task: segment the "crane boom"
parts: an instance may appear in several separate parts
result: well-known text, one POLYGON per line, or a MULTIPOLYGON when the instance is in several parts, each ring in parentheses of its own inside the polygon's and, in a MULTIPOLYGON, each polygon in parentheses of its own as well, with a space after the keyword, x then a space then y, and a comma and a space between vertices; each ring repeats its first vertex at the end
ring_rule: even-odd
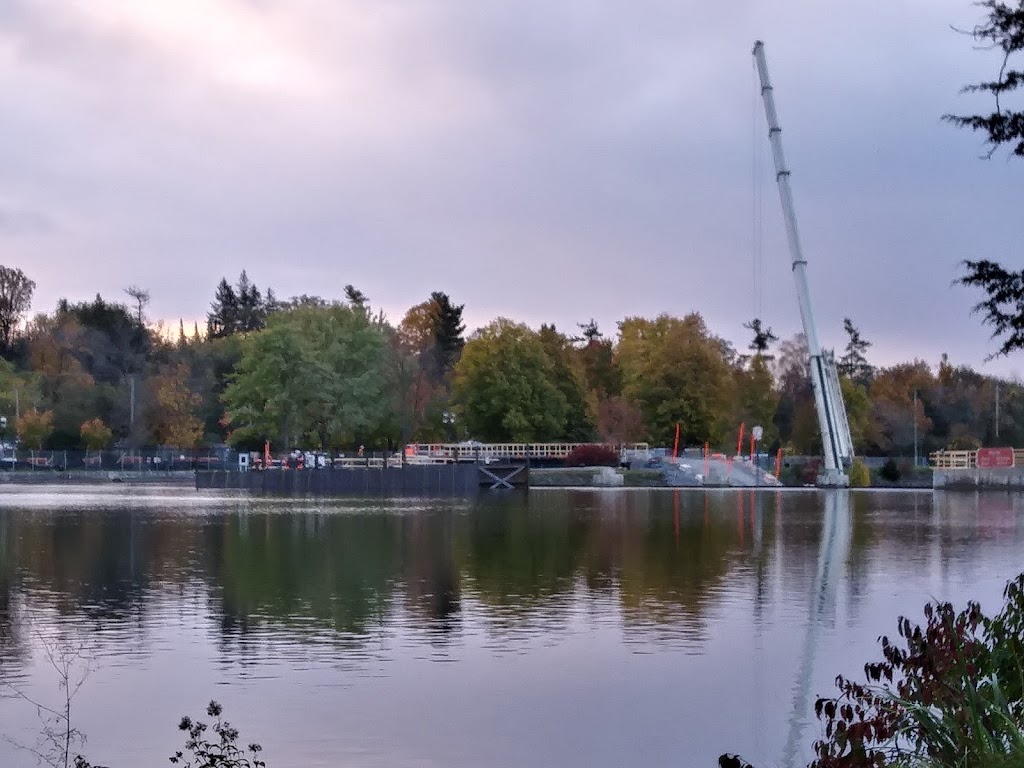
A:
POLYGON ((828 487, 847 486, 849 481, 845 473, 845 465, 853 459, 852 445, 844 402, 833 355, 822 352, 812 311, 807 273, 807 264, 800 241, 790 184, 790 172, 787 167, 781 140, 781 132, 762 41, 756 41, 753 51, 759 76, 769 130, 769 137, 776 170, 778 184, 803 328, 808 347, 811 380, 824 451, 824 472, 819 474, 819 484, 828 487))

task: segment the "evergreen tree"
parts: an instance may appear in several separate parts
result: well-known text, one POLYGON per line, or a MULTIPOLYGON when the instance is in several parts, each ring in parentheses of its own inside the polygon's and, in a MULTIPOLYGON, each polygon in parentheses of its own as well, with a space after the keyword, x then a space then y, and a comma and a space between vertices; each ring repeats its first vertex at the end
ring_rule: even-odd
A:
POLYGON ((344 288, 345 297, 352 308, 369 314, 368 297, 362 291, 356 288, 351 284, 347 284, 344 288))
POLYGON ((600 341, 603 336, 598 327, 597 321, 592 318, 586 323, 581 323, 577 324, 582 332, 582 338, 586 345, 600 341))
POLYGON ((216 290, 214 301, 211 307, 211 311, 208 315, 208 335, 210 339, 223 338, 231 335, 238 329, 239 321, 239 301, 235 291, 223 277, 216 290))
MULTIPOLYGON (((990 144, 989 158, 1001 147, 1008 146, 1015 157, 1024 157, 1024 110, 1013 110, 1012 92, 1024 88, 1024 71, 1020 67, 1021 57, 1024 53, 1024 1, 982 0, 978 5, 987 10, 987 17, 970 32, 981 50, 998 50, 1003 55, 994 57, 993 65, 999 64, 998 79, 967 85, 963 92, 989 94, 993 100, 994 112, 978 115, 945 115, 944 119, 959 127, 980 132, 990 144)), ((982 322, 992 327, 992 338, 1001 340, 1000 349, 992 356, 1004 356, 1024 347, 1024 273, 986 258, 964 261, 964 273, 958 282, 965 286, 981 289, 986 297, 974 307, 974 312, 982 315, 982 322)))
POLYGON ((183 346, 187 343, 183 323, 183 319, 179 318, 179 330, 178 345, 183 346))
POLYGON ((844 329, 848 336, 848 341, 844 354, 840 359, 838 367, 840 373, 859 383, 867 383, 872 377, 873 369, 866 359, 865 353, 872 344, 862 338, 859 329, 854 326, 849 318, 844 318, 844 329))
POLYGON ((764 327, 761 318, 755 318, 749 322, 745 323, 743 327, 751 331, 754 335, 751 343, 748 348, 755 353, 755 357, 761 358, 765 360, 773 360, 772 356, 766 354, 772 343, 778 341, 778 337, 774 335, 771 328, 764 327))
POLYGON ((256 285, 251 283, 245 270, 243 270, 239 278, 236 291, 238 306, 238 324, 237 331, 242 332, 248 332, 260 330, 265 326, 266 315, 264 302, 261 293, 256 285))
POLYGON ((279 310, 280 306, 273 289, 268 288, 263 302, 263 310, 264 318, 267 318, 274 313, 279 310))
POLYGON ((969 33, 983 50, 999 49, 1002 53, 1002 60, 997 56, 993 63, 1001 63, 997 79, 969 85, 961 90, 968 93, 986 93, 991 95, 995 111, 987 115, 943 115, 945 120, 959 127, 980 132, 991 146, 989 158, 1002 146, 1008 145, 1015 156, 1024 157, 1024 111, 1015 111, 1006 104, 1013 101, 1007 97, 1011 92, 1024 87, 1024 71, 1014 66, 1011 60, 1024 54, 1024 3, 1001 0, 983 0, 976 4, 988 10, 988 16, 969 33))
MULTIPOLYGON (((614 352, 614 345, 611 339, 604 338, 595 320, 591 318, 590 322, 578 324, 582 332, 583 345, 579 351, 580 356, 585 372, 588 391, 600 402, 620 394, 622 385, 621 373, 615 365, 614 352)), ((615 406, 611 409, 619 414, 628 414, 628 410, 615 406)))
POLYGON ((454 305, 447 294, 440 292, 433 292, 430 298, 435 307, 434 328, 434 340, 437 364, 437 373, 440 378, 444 378, 455 366, 460 358, 465 344, 463 316, 464 305, 454 305))

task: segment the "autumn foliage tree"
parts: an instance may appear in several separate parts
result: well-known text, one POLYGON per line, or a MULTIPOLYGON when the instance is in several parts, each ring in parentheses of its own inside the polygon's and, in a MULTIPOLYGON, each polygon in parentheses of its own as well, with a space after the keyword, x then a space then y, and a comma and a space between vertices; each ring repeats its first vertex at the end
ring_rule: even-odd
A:
POLYGON ((463 306, 454 304, 446 293, 433 292, 429 299, 409 309, 393 335, 390 367, 396 379, 395 390, 402 435, 430 439, 440 439, 444 431, 441 424, 442 414, 450 405, 452 372, 462 353, 465 327, 462 320, 463 306))
POLYGON ((105 449, 110 443, 113 436, 112 430, 108 427, 99 418, 95 418, 87 421, 82 424, 80 430, 81 436, 86 446, 87 450, 91 451, 105 449))
POLYGON ((22 414, 16 422, 17 432, 22 443, 29 448, 35 450, 42 449, 43 445, 54 429, 54 415, 52 411, 42 411, 34 408, 22 414))
POLYGON ((730 423, 735 392, 731 369, 724 356, 722 340, 711 334, 700 315, 692 313, 683 318, 662 315, 652 320, 634 317, 621 322, 617 356, 623 375, 623 393, 640 407, 650 440, 657 444, 668 444, 678 423, 683 444, 718 443, 734 428, 730 423))
POLYGON ((148 381, 148 402, 146 410, 146 419, 152 440, 155 444, 187 449, 195 447, 203 436, 203 424, 195 415, 201 400, 197 394, 193 393, 189 385, 189 372, 187 366, 179 364, 164 367, 148 381))

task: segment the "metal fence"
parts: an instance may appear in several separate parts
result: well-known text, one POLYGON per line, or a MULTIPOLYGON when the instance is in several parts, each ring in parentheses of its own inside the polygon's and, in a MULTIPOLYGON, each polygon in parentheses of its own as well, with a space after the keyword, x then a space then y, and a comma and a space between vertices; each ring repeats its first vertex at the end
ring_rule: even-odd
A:
POLYGON ((237 453, 233 451, 186 452, 163 450, 84 451, 37 451, 20 449, 16 451, 6 450, 0 453, 0 471, 72 471, 163 472, 237 468, 237 453))
MULTIPOLYGON (((204 451, 178 451, 167 449, 116 450, 110 451, 60 451, 15 449, 0 449, 0 471, 85 471, 165 473, 169 472, 207 470, 240 470, 239 452, 226 448, 204 451)), ((406 461, 399 452, 294 452, 273 457, 269 469, 301 468, 306 469, 355 468, 390 466, 402 466, 406 461)), ((262 468, 262 454, 242 452, 249 458, 248 468, 262 468)))

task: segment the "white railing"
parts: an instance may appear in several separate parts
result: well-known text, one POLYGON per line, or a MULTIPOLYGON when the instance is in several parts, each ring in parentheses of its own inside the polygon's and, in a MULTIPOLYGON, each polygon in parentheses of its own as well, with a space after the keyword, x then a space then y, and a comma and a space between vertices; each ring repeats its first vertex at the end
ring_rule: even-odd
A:
MULTIPOLYGON (((978 467, 978 450, 947 450, 931 453, 929 458, 933 467, 939 469, 973 469, 978 467)), ((1024 466, 1024 449, 1013 449, 1013 465, 1017 467, 1024 466)))
MULTIPOLYGON (((586 443, 530 443, 469 444, 447 443, 436 444, 412 444, 406 447, 406 460, 421 459, 429 459, 447 461, 462 461, 512 459, 565 459, 573 450, 586 443)), ((649 445, 645 443, 626 444, 605 446, 617 453, 628 452, 649 451, 649 445)))

